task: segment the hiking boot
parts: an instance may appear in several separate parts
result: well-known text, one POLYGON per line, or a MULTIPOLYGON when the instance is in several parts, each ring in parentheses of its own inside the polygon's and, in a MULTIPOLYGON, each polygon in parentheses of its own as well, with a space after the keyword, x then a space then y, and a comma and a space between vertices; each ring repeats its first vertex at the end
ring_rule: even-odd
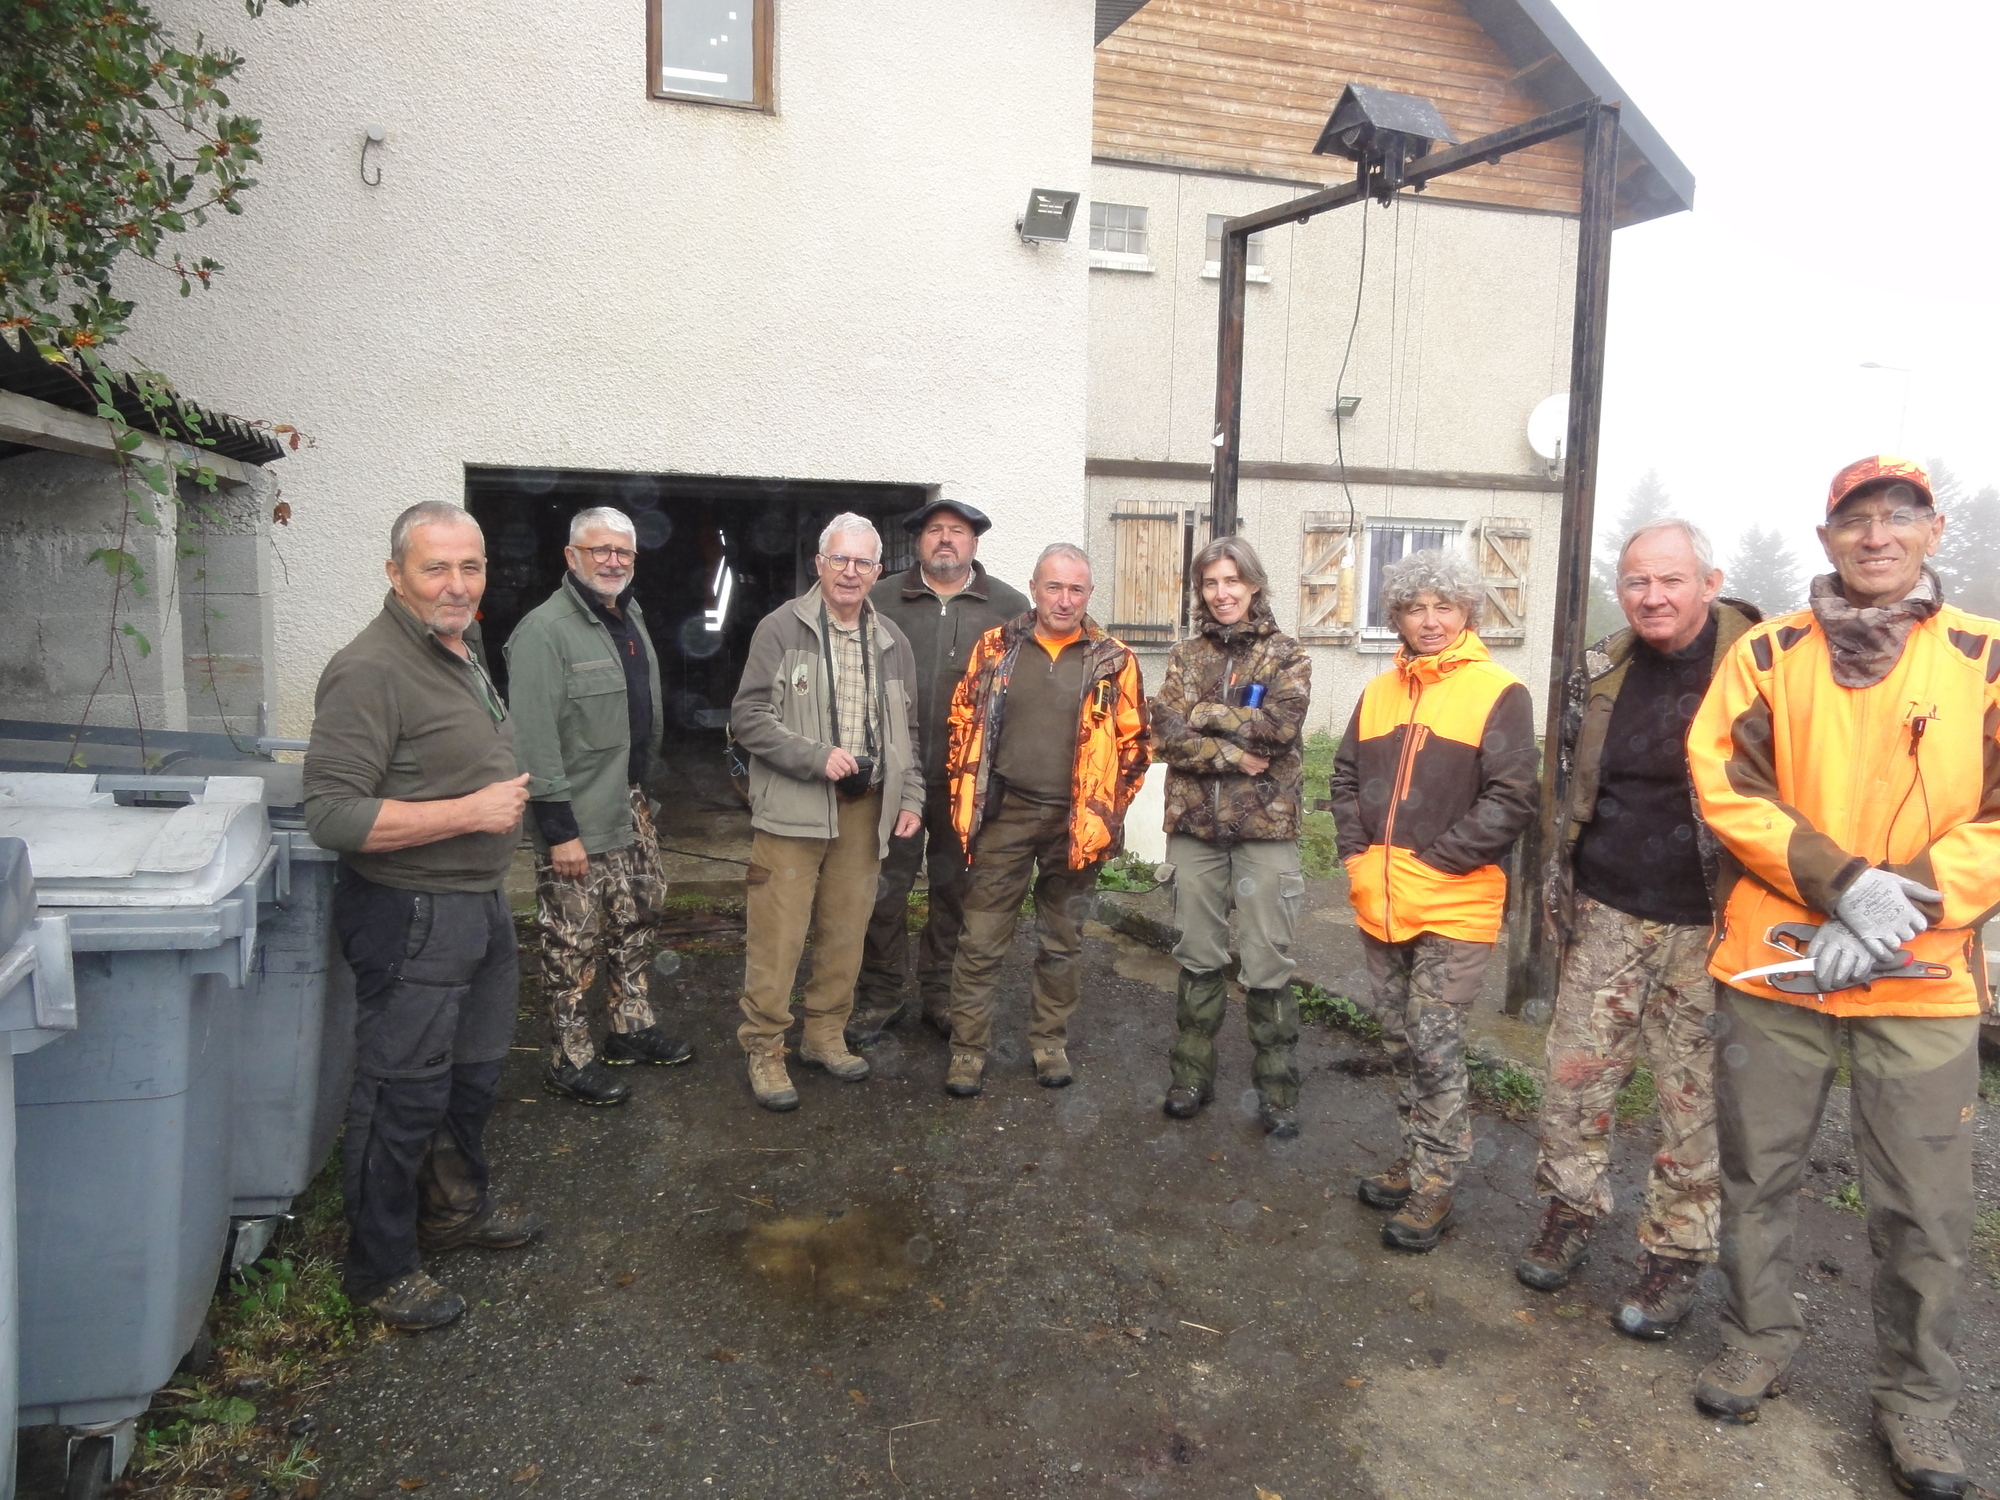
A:
POLYGON ((781 1039, 775 1038, 751 1046, 747 1056, 748 1077, 754 1096, 760 1105, 774 1112, 785 1112, 797 1107, 799 1098, 784 1064, 785 1049, 781 1039))
POLYGON ((620 1105, 630 1096, 629 1086, 614 1080, 599 1060, 593 1059, 579 1068, 564 1055, 543 1067, 542 1082, 548 1091, 586 1105, 604 1107, 620 1105))
POLYGON ((1695 1404, 1705 1412, 1745 1423, 1757 1421, 1762 1400, 1785 1394, 1785 1370, 1770 1359, 1729 1345, 1700 1371, 1694 1393, 1695 1404))
POLYGON ((907 1006, 900 999, 884 1004, 856 1005, 844 1028, 844 1039, 849 1048, 863 1048, 880 1039, 885 1031, 899 1024, 907 1013, 907 1006))
POLYGON ((1922 1500, 1956 1500, 1967 1493, 1970 1484, 1965 1462, 1945 1421, 1893 1413, 1877 1408, 1874 1417, 1874 1432, 1886 1448, 1894 1480, 1900 1489, 1922 1500))
POLYGON ((1409 1198, 1412 1190, 1407 1159, 1397 1159, 1386 1171, 1361 1178, 1358 1184, 1358 1196, 1366 1205, 1382 1209, 1400 1209, 1409 1198))
POLYGON ((1436 1247, 1453 1214, 1453 1194, 1451 1186, 1442 1179, 1433 1177, 1413 1189, 1402 1208, 1382 1226, 1382 1240, 1387 1247, 1423 1254, 1436 1247))
POLYGON ((502 1250, 517 1248, 536 1238, 547 1223, 541 1214, 523 1211, 508 1211, 495 1206, 461 1225, 443 1230, 428 1229, 420 1220, 418 1227, 418 1246, 426 1256, 463 1248, 502 1250))
POLYGON ((1274 1140, 1289 1140, 1297 1138, 1299 1131, 1295 1110, 1269 1101, 1261 1101, 1259 1107, 1259 1118, 1267 1135, 1274 1140))
POLYGON ((1064 1048, 1060 1046, 1050 1049, 1034 1049, 1032 1053, 1037 1082, 1043 1087, 1055 1089, 1069 1086, 1073 1081, 1073 1074, 1064 1048))
POLYGON ((1640 1280, 1627 1294, 1611 1320, 1618 1330, 1632 1337, 1650 1340, 1665 1339, 1688 1314, 1696 1301, 1703 1263, 1685 1258, 1665 1257, 1646 1252, 1640 1280))
POLYGON ((947 1094, 959 1098, 969 1098, 978 1095, 982 1089, 983 1061, 982 1055, 966 1051, 956 1051, 952 1053, 944 1087, 947 1094))
POLYGON ((612 1066, 642 1064, 672 1066, 692 1061, 696 1051, 690 1043, 667 1036, 657 1024, 631 1033, 611 1032, 607 1035, 601 1053, 602 1062, 612 1066))
POLYGON ((366 1301, 366 1306, 389 1327, 405 1331, 421 1331, 441 1327, 453 1321, 465 1311, 466 1303, 462 1296, 443 1287, 420 1268, 398 1279, 366 1301))
POLYGON ((1170 1088, 1165 1097, 1163 1107, 1168 1116, 1179 1119, 1187 1119, 1195 1117, 1211 1096, 1208 1088, 1198 1085, 1177 1085, 1170 1088))
POLYGON ((849 1052, 843 1040, 836 1037, 830 1046, 822 1050, 810 1049, 802 1043, 797 1054, 801 1066, 823 1069, 838 1080, 852 1082, 864 1080, 870 1075, 871 1067, 867 1060, 849 1052))
POLYGON ((1594 1216, 1575 1209, 1559 1197, 1551 1197, 1533 1238, 1516 1264, 1515 1273, 1520 1282, 1537 1291, 1552 1292, 1566 1285, 1574 1272, 1586 1257, 1595 1221, 1594 1216))
POLYGON ((952 1026, 949 996, 935 1003, 927 999, 924 1003, 922 1010, 922 1021, 938 1035, 949 1042, 952 1036, 952 1026))

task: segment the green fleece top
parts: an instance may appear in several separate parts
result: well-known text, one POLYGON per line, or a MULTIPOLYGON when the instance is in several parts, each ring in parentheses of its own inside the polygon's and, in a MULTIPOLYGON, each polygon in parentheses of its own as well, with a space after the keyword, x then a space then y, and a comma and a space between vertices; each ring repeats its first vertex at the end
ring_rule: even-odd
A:
POLYGON ((397 888, 430 892, 483 892, 500 888, 519 840, 518 832, 462 835, 383 854, 360 852, 386 800, 419 802, 457 798, 517 775, 513 724, 484 670, 477 625, 464 636, 475 660, 459 657, 388 594, 382 612, 326 665, 317 688, 314 725, 303 771, 306 823, 313 840, 369 880, 397 888))

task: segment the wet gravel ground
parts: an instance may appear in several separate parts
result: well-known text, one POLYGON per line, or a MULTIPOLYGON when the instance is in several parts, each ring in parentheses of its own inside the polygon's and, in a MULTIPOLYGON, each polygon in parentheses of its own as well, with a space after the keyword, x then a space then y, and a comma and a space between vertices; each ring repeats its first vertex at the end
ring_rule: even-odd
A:
MULTIPOLYGON (((1617 1146, 1620 1212, 1573 1287, 1545 1297, 1515 1283, 1510 1265, 1532 1227, 1532 1124, 1483 1115, 1455 1229, 1431 1256, 1389 1252, 1352 1182, 1394 1155, 1391 1087, 1345 1034, 1307 1029, 1301 1140, 1267 1143, 1249 1107, 1247 1049, 1235 1010, 1223 1034, 1223 1098, 1192 1123, 1160 1114, 1172 1020, 1170 960, 1102 934, 1087 943, 1083 1006, 1072 1029, 1073 1088, 1038 1089, 1024 1054, 1025 945, 1002 988, 1002 1049, 976 1102, 943 1096, 944 1042, 911 1020, 873 1053, 876 1077, 856 1086, 795 1069, 803 1106, 779 1117, 752 1105, 733 1038, 740 955, 697 957, 660 989, 670 1022, 702 1049, 691 1068, 625 1071, 636 1097, 619 1110, 586 1110, 540 1093, 535 1056, 516 1051, 490 1137, 503 1194, 547 1213, 550 1232, 525 1252, 453 1255, 431 1268, 473 1304, 450 1330, 373 1339, 317 1410, 328 1496, 850 1496, 1486 1496, 1809 1497, 1895 1494, 1867 1431, 1868 1255, 1861 1217, 1821 1202, 1848 1178, 1844 1122, 1829 1127, 1803 1213, 1800 1291, 1812 1333, 1792 1391, 1751 1428, 1701 1420, 1688 1399, 1695 1370, 1716 1349, 1714 1287, 1678 1338, 1646 1346, 1616 1336, 1605 1317, 1633 1273, 1632 1212, 1647 1157, 1643 1128, 1617 1146)), ((2000 1302, 1983 1272, 1969 1296, 1961 1348, 1972 1384, 1958 1426, 1979 1477, 1997 1472, 2000 1302)))

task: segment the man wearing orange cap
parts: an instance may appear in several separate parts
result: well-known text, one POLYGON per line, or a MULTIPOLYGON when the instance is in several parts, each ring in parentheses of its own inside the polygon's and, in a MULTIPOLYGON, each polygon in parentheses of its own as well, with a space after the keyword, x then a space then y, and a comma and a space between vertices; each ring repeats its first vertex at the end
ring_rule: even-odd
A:
POLYGON ((2000 901, 2000 623, 1951 608, 1927 562, 1944 532, 1924 468, 1908 460, 1870 456, 1835 476, 1819 538, 1835 571, 1813 580, 1809 608, 1754 626, 1726 657, 1689 732, 1689 758, 1704 817, 1725 848, 1710 971, 1718 980, 1717 1112, 1722 1174, 1723 1352, 1700 1373, 1694 1399, 1704 1410, 1749 1422, 1765 1397, 1781 1393, 1805 1323, 1791 1290, 1797 1193, 1836 1070, 1843 1031, 1850 1051, 1853 1134, 1874 1257, 1875 1425, 1902 1489, 1922 1497, 1959 1497, 1969 1485, 1964 1462, 1947 1425, 1964 1382, 1952 1355, 1974 1206, 1971 1151, 1979 1076, 1976 1033, 1986 987, 1978 930, 2000 901))

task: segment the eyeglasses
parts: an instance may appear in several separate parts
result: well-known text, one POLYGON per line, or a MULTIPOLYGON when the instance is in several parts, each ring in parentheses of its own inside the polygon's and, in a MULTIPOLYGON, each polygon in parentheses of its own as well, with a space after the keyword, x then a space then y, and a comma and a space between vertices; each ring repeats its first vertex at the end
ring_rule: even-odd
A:
POLYGON ((1908 532, 1927 524, 1934 518, 1934 512, 1926 509, 1901 507, 1885 513, 1864 512, 1839 516, 1828 522, 1828 531, 1845 539, 1863 535, 1879 522, 1892 531, 1908 532))
POLYGON ((819 554, 819 559, 837 573, 866 573, 877 569, 881 566, 878 560, 870 558, 851 557, 837 554, 819 554))
POLYGON ((607 545, 576 549, 601 564, 615 562, 621 564, 630 564, 636 559, 636 551, 607 545))

